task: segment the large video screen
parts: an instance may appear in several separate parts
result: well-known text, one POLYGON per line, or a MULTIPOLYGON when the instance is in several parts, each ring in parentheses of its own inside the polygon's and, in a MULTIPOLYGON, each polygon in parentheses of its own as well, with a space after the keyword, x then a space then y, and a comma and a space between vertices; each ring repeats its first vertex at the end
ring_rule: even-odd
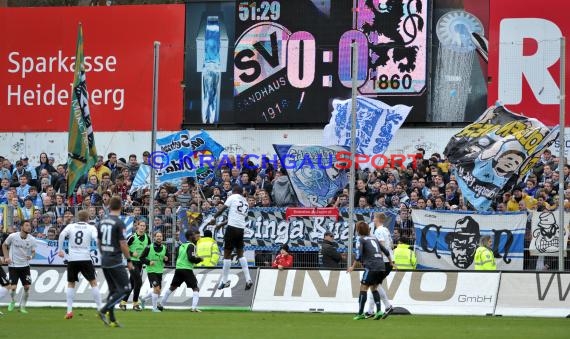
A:
POLYGON ((430 15, 430 0, 310 0, 282 1, 239 0, 230 2, 192 2, 187 4, 185 124, 288 124, 325 123, 329 120, 333 99, 347 99, 351 97, 352 43, 357 42, 357 94, 381 100, 391 105, 402 104, 414 107, 407 121, 426 122, 428 75, 428 43, 430 15))

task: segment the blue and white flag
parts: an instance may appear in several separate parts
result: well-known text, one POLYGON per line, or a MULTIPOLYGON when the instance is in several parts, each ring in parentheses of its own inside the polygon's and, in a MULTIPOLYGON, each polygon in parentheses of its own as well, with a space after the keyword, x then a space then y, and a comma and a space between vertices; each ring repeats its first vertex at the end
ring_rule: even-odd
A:
POLYGON ((489 108, 473 123, 464 128, 451 138, 444 152, 453 166, 452 171, 465 198, 479 211, 488 210, 495 198, 501 195, 503 191, 510 190, 539 161, 542 154, 547 147, 554 142, 558 135, 559 127, 555 127, 551 130, 539 121, 535 119, 531 119, 511 112, 502 106, 489 108))
MULTIPOLYGON (((356 130, 356 150, 357 154, 372 156, 378 154, 384 154, 394 137, 396 132, 401 126, 413 107, 403 105, 389 106, 381 101, 365 97, 357 96, 356 119, 357 123, 356 130)), ((323 134, 323 146, 333 145, 346 146, 350 147, 351 143, 351 119, 352 99, 346 100, 333 100, 333 110, 329 124, 325 126, 323 134)), ((372 168, 372 163, 361 164, 361 168, 372 168)))
MULTIPOLYGON (((150 187, 150 180, 151 172, 152 168, 146 164, 141 164, 138 170, 132 183, 131 188, 129 193, 131 194, 139 190, 146 189, 150 187)), ((156 187, 160 186, 160 181, 156 177, 156 187)))
POLYGON ((524 241, 527 218, 526 212, 517 212, 497 214, 492 213, 476 214, 472 212, 458 212, 419 210, 413 209, 412 214, 415 231, 415 249, 418 269, 467 270, 474 270, 475 253, 481 237, 487 235, 493 239, 492 248, 495 258, 497 270, 523 270, 524 241))
POLYGON ((205 130, 193 136, 191 136, 189 131, 185 130, 157 140, 157 145, 160 150, 153 158, 153 166, 157 171, 157 176, 162 183, 169 182, 179 178, 188 177, 195 178, 198 183, 202 184, 214 175, 215 162, 224 149, 221 145, 214 140, 210 136, 205 130))
POLYGON ((288 176, 293 189, 301 205, 307 207, 325 207, 338 191, 343 189, 348 183, 348 168, 337 165, 338 159, 337 153, 342 152, 349 154, 346 147, 336 146, 327 147, 315 145, 274 145, 273 146, 283 166, 287 171, 288 176))

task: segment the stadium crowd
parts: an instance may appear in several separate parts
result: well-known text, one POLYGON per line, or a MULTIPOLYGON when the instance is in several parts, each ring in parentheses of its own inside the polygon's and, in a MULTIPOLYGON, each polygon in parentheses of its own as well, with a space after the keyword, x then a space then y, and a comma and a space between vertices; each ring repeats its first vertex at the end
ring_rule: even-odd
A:
MULTIPOLYGON (((124 206, 123 213, 134 217, 135 221, 148 219, 151 195, 148 189, 130 193, 132 183, 141 163, 147 163, 150 153, 145 151, 140 159, 134 154, 129 155, 127 160, 111 152, 106 157, 98 156, 97 162, 79 182, 73 195, 67 197, 66 164, 57 164, 45 153, 39 154, 39 163, 30 163, 29 157, 25 155, 15 160, 0 156, 1 170, 0 205, 9 205, 13 214, 8 229, 8 234, 18 230, 23 220, 32 220, 33 236, 55 240, 63 228, 73 221, 75 210, 88 209, 91 222, 96 223, 109 212, 109 201, 112 195, 121 196, 124 206)), ((379 170, 357 169, 356 176, 355 208, 382 208, 391 210, 398 215, 392 235, 395 243, 401 235, 413 241, 415 237, 411 209, 444 210, 469 210, 470 206, 465 203, 448 161, 437 152, 426 157, 424 149, 418 149, 419 161, 400 168, 388 166, 379 170)), ((228 156, 233 164, 232 168, 221 166, 215 172, 215 176, 201 185, 189 177, 177 186, 166 183, 159 188, 155 197, 154 226, 152 231, 163 231, 167 238, 172 237, 173 215, 179 206, 186 207, 192 212, 209 211, 221 208, 233 185, 242 186, 250 207, 285 207, 298 205, 297 198, 287 176, 286 170, 268 161, 265 168, 254 169, 250 166, 239 166, 234 156, 228 156)), ((513 190, 505 193, 494 202, 493 207, 495 211, 555 210, 558 206, 558 159, 547 149, 541 160, 513 190)), ((348 207, 349 201, 348 188, 344 188, 330 201, 329 206, 348 207)), ((562 174, 566 183, 565 194, 565 209, 570 210, 570 166, 566 164, 562 174)), ((181 232, 178 220, 175 233, 181 232)), ((526 238, 530 242, 530 226, 526 238)))

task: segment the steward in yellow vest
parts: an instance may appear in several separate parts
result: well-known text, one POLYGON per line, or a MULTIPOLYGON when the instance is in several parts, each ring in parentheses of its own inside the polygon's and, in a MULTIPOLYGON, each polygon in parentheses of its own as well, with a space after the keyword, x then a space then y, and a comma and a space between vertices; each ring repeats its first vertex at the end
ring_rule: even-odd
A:
POLYGON ((212 238, 212 233, 209 229, 204 231, 204 236, 199 239, 196 244, 197 248, 197 257, 203 258, 203 261, 195 265, 198 267, 212 267, 217 266, 219 261, 220 253, 218 245, 215 239, 212 238))
POLYGON ((475 270, 485 270, 489 271, 496 270, 496 266, 494 254, 491 248, 492 240, 490 236, 483 236, 480 241, 480 245, 476 250, 474 262, 475 266, 475 270))
POLYGON ((416 258, 414 250, 410 246, 406 237, 403 236, 399 238, 398 243, 394 251, 394 260, 396 267, 400 270, 411 270, 416 269, 416 258))

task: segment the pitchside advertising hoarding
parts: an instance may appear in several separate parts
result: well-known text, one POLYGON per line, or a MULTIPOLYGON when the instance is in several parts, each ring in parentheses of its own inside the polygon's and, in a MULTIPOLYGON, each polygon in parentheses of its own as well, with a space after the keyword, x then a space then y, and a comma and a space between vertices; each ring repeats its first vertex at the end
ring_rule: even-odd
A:
POLYGON ((501 276, 501 283, 498 295, 498 301, 495 312, 496 315, 513 316, 522 316, 561 317, 570 317, 570 273, 553 273, 526 273, 522 274, 512 273, 503 273, 501 276))
POLYGON ((380 99, 390 105, 405 104, 414 107, 408 121, 426 121, 428 77, 428 38, 430 30, 431 0, 409 0, 389 1, 359 0, 354 2, 342 0, 311 0, 285 1, 235 0, 231 1, 194 1, 187 3, 185 124, 226 124, 235 123, 260 124, 323 123, 329 120, 333 98, 346 99, 351 97, 351 42, 356 41, 358 45, 358 94, 380 99))
MULTIPOLYGON (((485 315, 493 313, 499 281, 500 273, 479 274, 472 272, 421 272, 397 272, 390 274, 383 284, 383 286, 397 313, 411 314, 485 315)), ((265 286, 256 290, 252 310, 257 311, 278 311, 356 313, 357 309, 361 276, 363 272, 353 272, 349 274, 344 271, 300 270, 276 270, 260 269, 259 274, 258 286, 265 286)))
MULTIPOLYGON (((491 7, 489 61, 489 92, 488 101, 491 105, 498 99, 511 110, 524 113, 528 117, 537 118, 548 126, 559 124, 560 66, 560 41, 563 36, 567 36, 570 32, 570 25, 567 14, 570 9, 570 2, 561 0, 550 1, 539 10, 534 6, 521 6, 521 2, 516 0, 496 0, 491 2, 491 7)), ((566 126, 570 123, 570 114, 567 105, 566 110, 566 126)), ((570 69, 567 65, 565 77, 569 76, 570 69)))
POLYGON ((95 131, 150 130, 152 121, 153 41, 160 41, 159 111, 158 128, 162 130, 177 130, 181 121, 184 32, 184 5, 140 6, 18 8, 0 8, 0 26, 3 33, 0 37, 0 111, 3 117, 10 116, 0 124, 0 132, 59 132, 68 130, 78 23, 83 25, 87 87, 92 120, 95 131))
MULTIPOLYGON (((245 290, 245 279, 241 269, 231 269, 228 278, 231 282, 230 287, 222 290, 217 289, 222 273, 221 269, 194 269, 200 291, 200 306, 211 307, 250 308, 255 289, 245 290)), ((29 306, 65 306, 65 296, 67 285, 66 267, 58 266, 32 266, 31 271, 32 281, 29 306)), ((190 308, 193 290, 184 285, 176 290, 169 299, 166 308, 190 308)), ((76 288, 75 301, 75 307, 95 307, 88 281, 81 276, 76 288)), ((96 267, 96 272, 101 294, 105 296, 109 292, 102 270, 96 267)), ((163 290, 169 287, 174 274, 174 269, 165 269, 163 276, 163 290)), ((140 295, 145 297, 151 288, 145 273, 143 277, 143 283, 140 295)), ((256 281, 257 270, 250 270, 251 278, 256 281)), ((18 285, 17 293, 22 293, 22 286, 18 285)))

